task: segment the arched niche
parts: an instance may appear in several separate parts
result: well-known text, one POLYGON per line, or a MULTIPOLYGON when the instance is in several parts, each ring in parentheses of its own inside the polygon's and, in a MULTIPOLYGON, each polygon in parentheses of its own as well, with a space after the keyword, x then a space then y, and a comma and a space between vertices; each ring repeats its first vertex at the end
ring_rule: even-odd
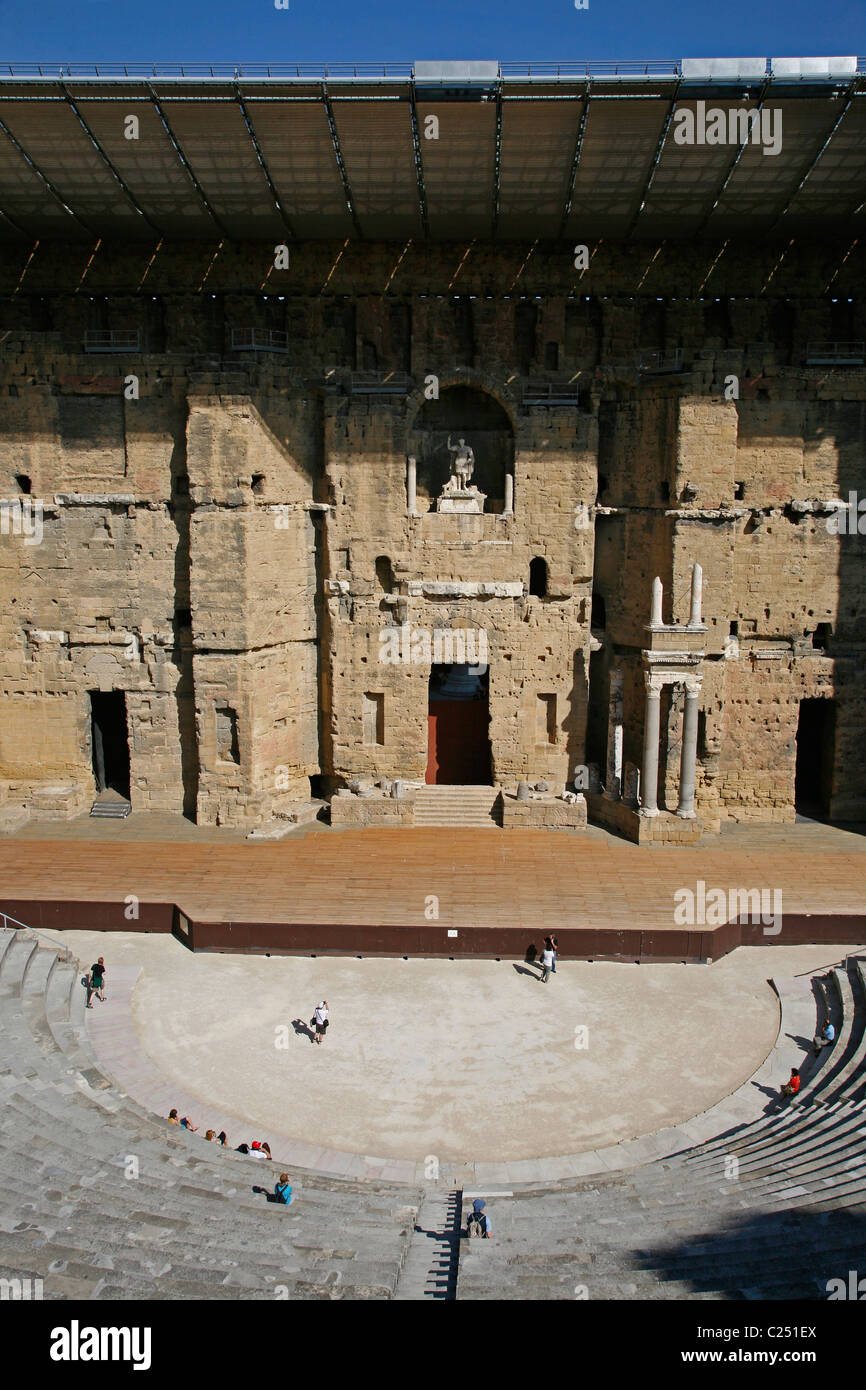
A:
POLYGON ((502 405, 486 391, 468 385, 454 385, 442 389, 438 400, 425 401, 417 413, 408 436, 407 453, 417 459, 417 510, 422 513, 433 509, 450 475, 452 458, 447 448, 449 433, 454 444, 462 436, 474 451, 475 465, 471 483, 486 495, 485 512, 502 513, 505 506, 505 476, 514 472, 514 433, 510 418, 502 405))

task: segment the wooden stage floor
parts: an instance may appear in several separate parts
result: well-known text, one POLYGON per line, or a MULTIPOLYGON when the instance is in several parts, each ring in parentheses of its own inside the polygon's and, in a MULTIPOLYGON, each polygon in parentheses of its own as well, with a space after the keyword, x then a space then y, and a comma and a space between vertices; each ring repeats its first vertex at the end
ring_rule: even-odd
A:
POLYGON ((171 901, 195 919, 243 922, 424 925, 435 897, 440 927, 517 927, 534 933, 571 927, 676 929, 674 891, 703 880, 708 887, 781 889, 785 914, 848 915, 866 911, 866 827, 836 828, 810 822, 784 827, 732 827, 700 847, 641 848, 593 827, 581 835, 565 832, 438 829, 334 831, 320 825, 275 842, 248 842, 237 833, 200 829, 176 818, 139 815, 118 823, 89 821, 34 825, 0 841, 0 904, 28 900, 121 902, 131 893, 143 900, 171 901))

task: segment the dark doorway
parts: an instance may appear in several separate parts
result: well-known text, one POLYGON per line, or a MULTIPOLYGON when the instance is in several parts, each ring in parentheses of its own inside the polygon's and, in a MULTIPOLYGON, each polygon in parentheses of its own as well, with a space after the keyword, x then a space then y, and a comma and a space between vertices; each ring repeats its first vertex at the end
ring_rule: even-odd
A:
POLYGON ((547 596, 548 576, 548 569, 546 561, 541 557, 534 557, 530 563, 530 594, 543 598, 547 596))
POLYGON ((428 762, 425 780, 428 784, 463 785, 491 785, 491 760, 489 736, 489 676, 486 668, 480 674, 479 667, 452 664, 432 666, 429 687, 428 742, 428 762))
POLYGON ((795 801, 796 810, 800 813, 825 816, 829 813, 835 745, 835 701, 827 699, 805 699, 800 701, 797 737, 795 801))
POLYGON ((130 762, 125 694, 119 691, 90 693, 91 709, 93 768, 98 793, 112 791, 128 800, 130 796, 130 762))

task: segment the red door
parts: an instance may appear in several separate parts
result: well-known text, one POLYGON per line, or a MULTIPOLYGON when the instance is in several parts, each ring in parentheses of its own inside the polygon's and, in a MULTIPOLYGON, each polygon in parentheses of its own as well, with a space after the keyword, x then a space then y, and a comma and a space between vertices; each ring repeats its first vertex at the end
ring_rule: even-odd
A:
POLYGON ((490 761, 488 700, 431 700, 429 704, 428 727, 428 761, 425 780, 428 784, 465 785, 490 785, 491 777, 490 761))

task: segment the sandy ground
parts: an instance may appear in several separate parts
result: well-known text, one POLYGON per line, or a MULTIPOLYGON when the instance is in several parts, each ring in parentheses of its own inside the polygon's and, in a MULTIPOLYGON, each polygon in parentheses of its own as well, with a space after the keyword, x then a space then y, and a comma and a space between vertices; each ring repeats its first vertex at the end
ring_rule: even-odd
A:
POLYGON ((169 936, 69 932, 63 938, 83 960, 106 955, 110 998, 111 964, 143 966, 132 1004, 138 1043, 169 1078, 191 1094, 244 1122, 323 1146, 418 1161, 428 1154, 478 1161, 552 1157, 612 1143, 683 1121, 727 1096, 761 1064, 776 1039, 780 1009, 767 980, 825 968, 842 958, 846 948, 830 946, 743 948, 712 965, 561 962, 548 985, 520 962, 192 955, 169 936), (316 1001, 327 997, 333 1022, 321 1047, 293 1027, 293 1019, 309 1023, 316 1001))

